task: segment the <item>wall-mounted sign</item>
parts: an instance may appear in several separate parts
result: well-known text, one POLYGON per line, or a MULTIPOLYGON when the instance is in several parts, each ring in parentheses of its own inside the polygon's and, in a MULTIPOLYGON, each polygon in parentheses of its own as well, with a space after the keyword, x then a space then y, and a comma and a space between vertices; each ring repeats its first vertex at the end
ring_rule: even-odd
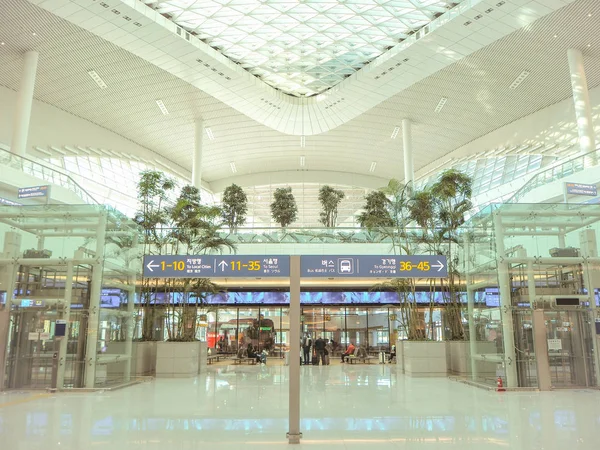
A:
POLYGON ((548 350, 551 350, 558 351, 562 350, 562 340, 560 339, 549 339, 547 340, 548 346, 548 350))
POLYGON ((348 256, 332 255, 326 256, 306 255, 301 257, 301 277, 334 277, 391 278, 446 278, 448 274, 446 257, 433 255, 411 256, 392 256, 358 255, 348 256))
POLYGON ((50 186, 46 185, 47 186, 37 186, 21 188, 18 189, 18 198, 26 198, 45 197, 49 196, 50 186))
POLYGON ((0 205, 15 206, 24 206, 20 203, 15 202, 11 200, 10 200, 0 197, 0 205))
POLYGON ((268 256, 262 255, 236 255, 218 256, 208 255, 194 256, 160 255, 156 256, 146 255, 144 259, 143 275, 147 278, 185 278, 208 277, 290 277, 290 261, 289 256, 275 255, 268 256))
POLYGON ((566 183, 566 190, 567 194, 576 195, 590 196, 594 196, 594 197, 598 195, 597 186, 592 184, 568 183, 566 183))

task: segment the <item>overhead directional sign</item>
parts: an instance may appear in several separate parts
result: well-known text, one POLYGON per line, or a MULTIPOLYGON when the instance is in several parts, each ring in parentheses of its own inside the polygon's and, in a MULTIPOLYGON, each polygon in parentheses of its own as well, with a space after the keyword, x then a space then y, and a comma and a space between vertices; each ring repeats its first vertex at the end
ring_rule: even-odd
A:
POLYGON ((145 255, 144 260, 143 275, 148 278, 158 278, 235 277, 290 277, 290 261, 289 256, 275 255, 228 255, 224 256, 206 255, 197 256, 173 255, 145 255))
POLYGON ((301 257, 301 277, 339 277, 350 278, 354 277, 373 278, 444 278, 448 277, 447 260, 445 256, 426 255, 420 256, 360 255, 348 256, 332 255, 326 256, 306 255, 301 257))
POLYGON ((597 185, 593 184, 570 183, 566 183, 566 188, 567 194, 579 195, 586 196, 598 196, 597 185))
POLYGON ((39 186, 20 188, 18 190, 18 198, 24 198, 43 197, 47 197, 49 193, 49 186, 48 185, 44 186, 39 186))

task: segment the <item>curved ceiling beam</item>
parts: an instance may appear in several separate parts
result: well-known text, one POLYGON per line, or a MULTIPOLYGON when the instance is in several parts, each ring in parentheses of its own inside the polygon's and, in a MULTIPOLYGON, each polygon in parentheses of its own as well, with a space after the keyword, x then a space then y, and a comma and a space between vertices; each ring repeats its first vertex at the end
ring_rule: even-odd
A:
MULTIPOLYGON (((333 129, 355 118, 387 99, 427 77, 517 30, 576 0, 556 0, 544 5, 532 0, 472 0, 464 2, 432 22, 323 94, 306 98, 289 96, 271 87, 223 55, 138 0, 59 0, 53 1, 27 0, 83 28, 178 77, 260 123, 283 133, 294 135, 316 135, 333 129)), ((169 99, 162 99, 167 107, 169 99)))
POLYGON ((330 171, 281 171, 279 172, 270 172, 256 173, 239 176, 234 176, 213 181, 210 184, 213 193, 217 194, 224 191, 226 187, 234 183, 243 187, 248 187, 270 185, 298 183, 313 183, 324 184, 322 180, 326 180, 330 184, 352 186, 371 189, 377 189, 387 185, 389 180, 384 178, 362 174, 330 171))

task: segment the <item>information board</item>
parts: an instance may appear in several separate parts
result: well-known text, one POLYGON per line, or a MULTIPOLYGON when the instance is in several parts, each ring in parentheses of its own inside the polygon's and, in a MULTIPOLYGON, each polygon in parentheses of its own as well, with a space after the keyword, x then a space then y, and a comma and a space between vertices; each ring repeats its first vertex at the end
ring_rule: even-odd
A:
POLYGON ((44 186, 39 186, 20 188, 18 190, 18 198, 26 198, 43 197, 47 197, 49 193, 49 186, 48 185, 44 186))
POLYGON ((448 274, 446 257, 433 255, 394 256, 386 255, 381 256, 369 255, 355 255, 349 256, 331 255, 327 256, 305 255, 301 257, 301 277, 314 277, 373 278, 446 278, 448 274))
POLYGON ((234 255, 218 256, 212 255, 190 256, 168 255, 145 255, 143 273, 146 278, 190 278, 205 277, 209 278, 216 277, 290 277, 290 256, 276 255, 234 255))
POLYGON ((598 194, 597 189, 597 185, 592 184, 568 183, 566 183, 566 188, 567 194, 575 195, 592 196, 597 196, 598 194))

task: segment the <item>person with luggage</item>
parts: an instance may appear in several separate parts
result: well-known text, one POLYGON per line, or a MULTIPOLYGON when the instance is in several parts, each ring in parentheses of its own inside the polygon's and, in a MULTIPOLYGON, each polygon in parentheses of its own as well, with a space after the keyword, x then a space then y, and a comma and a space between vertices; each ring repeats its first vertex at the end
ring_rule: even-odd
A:
POLYGON ((341 362, 344 363, 346 358, 353 354, 355 354, 354 353, 356 349, 352 342, 351 341, 346 350, 341 356, 341 362))
POLYGON ((302 344, 303 354, 303 361, 304 365, 308 365, 310 362, 310 357, 312 342, 312 340, 308 334, 305 334, 302 344))
POLYGON ((320 362, 323 365, 325 365, 325 359, 324 361, 325 354, 326 344, 324 339, 320 336, 319 336, 317 340, 315 342, 315 347, 316 357, 317 361, 315 365, 319 365, 320 362))
POLYGON ((392 345, 389 358, 389 363, 392 363, 393 359, 394 361, 396 357, 396 346, 394 345, 392 345))

